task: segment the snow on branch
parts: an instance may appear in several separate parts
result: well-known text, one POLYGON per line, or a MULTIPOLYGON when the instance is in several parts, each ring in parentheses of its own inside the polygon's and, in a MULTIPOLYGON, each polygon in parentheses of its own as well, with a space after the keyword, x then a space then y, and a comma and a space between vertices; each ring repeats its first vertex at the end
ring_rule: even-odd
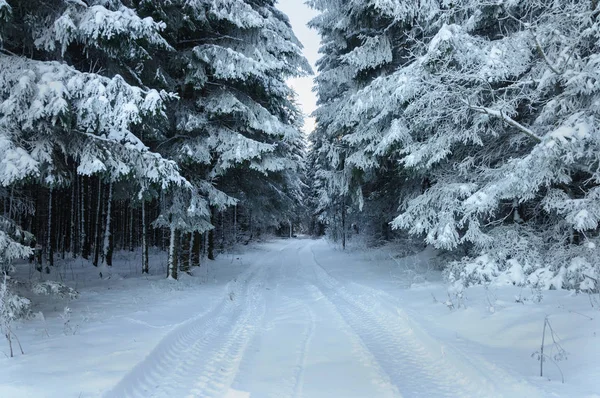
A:
POLYGON ((538 142, 540 142, 543 140, 537 134, 530 129, 516 121, 501 111, 481 106, 476 106, 472 105, 467 101, 462 101, 471 109, 480 113, 486 114, 501 119, 508 124, 514 127, 521 132, 538 142))

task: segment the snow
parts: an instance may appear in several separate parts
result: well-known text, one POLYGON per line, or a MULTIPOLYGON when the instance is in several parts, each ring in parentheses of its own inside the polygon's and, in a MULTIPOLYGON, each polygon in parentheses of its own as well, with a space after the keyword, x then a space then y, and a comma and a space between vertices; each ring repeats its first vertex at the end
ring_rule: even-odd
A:
MULTIPOLYGON (((166 255, 155 253, 151 259, 151 276, 140 276, 139 253, 116 253, 111 280, 98 280, 94 267, 79 260, 68 260, 54 271, 80 292, 80 299, 69 300, 67 296, 32 296, 34 319, 17 323, 13 329, 23 345, 26 355, 0 359, 0 397, 217 397, 301 397, 528 396, 598 397, 599 358, 599 298, 560 290, 541 292, 512 286, 480 286, 457 291, 448 288, 437 269, 434 249, 400 259, 391 245, 375 250, 352 250, 344 252, 322 240, 296 239, 270 241, 205 263, 190 276, 185 275, 178 281, 165 280, 166 255), (569 358, 557 363, 566 381, 561 384, 559 369, 547 361, 544 378, 539 377, 539 362, 531 356, 540 348, 542 325, 547 316, 569 358)), ((17 271, 26 277, 30 265, 20 264, 17 271)), ((547 353, 556 348, 546 340, 547 353)), ((585 266, 576 260, 572 266, 585 266)))

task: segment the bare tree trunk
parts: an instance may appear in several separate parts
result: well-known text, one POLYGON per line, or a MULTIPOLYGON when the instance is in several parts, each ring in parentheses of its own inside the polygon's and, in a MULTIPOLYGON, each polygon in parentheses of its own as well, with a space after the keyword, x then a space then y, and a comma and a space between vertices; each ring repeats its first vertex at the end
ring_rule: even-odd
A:
POLYGON ((102 253, 103 263, 108 266, 112 266, 113 242, 113 237, 111 231, 111 220, 113 189, 113 184, 112 180, 109 184, 109 189, 107 201, 106 220, 106 225, 104 233, 103 251, 102 253))
POLYGON ((342 246, 345 251, 346 245, 346 198, 344 194, 342 209, 342 246))
MULTIPOLYGON (((134 251, 134 210, 132 205, 131 207, 131 202, 129 203, 130 215, 130 221, 129 226, 130 224, 129 235, 129 251, 132 252, 134 251)), ((142 202, 142 206, 144 205, 142 202)))
MULTIPOLYGON (((53 209, 53 189, 51 188, 49 189, 48 210, 48 214, 47 237, 47 261, 49 266, 54 266, 54 255, 52 237, 52 225, 53 219, 52 215, 53 209)), ((46 266, 46 272, 49 273, 50 269, 46 266)))
POLYGON ((237 244, 237 203, 234 207, 234 217, 233 222, 234 226, 233 231, 233 238, 234 244, 237 244))
POLYGON ((202 236, 199 232, 194 232, 192 236, 192 242, 190 246, 191 254, 190 253, 191 259, 191 267, 199 267, 201 264, 201 251, 200 253, 202 236))
POLYGON ((95 225, 94 248, 94 254, 93 265, 97 267, 98 266, 100 251, 100 227, 102 215, 102 183, 99 177, 98 183, 97 202, 95 225))
POLYGON ((169 254, 167 272, 167 279, 177 279, 178 263, 177 242, 178 244, 178 232, 175 226, 173 224, 170 229, 170 237, 169 254))
MULTIPOLYGON (((85 188, 85 182, 82 176, 80 179, 80 213, 81 211, 80 220, 80 234, 79 234, 82 257, 85 259, 89 258, 90 251, 89 242, 88 227, 86 224, 86 212, 88 217, 90 216, 90 211, 86 211, 86 206, 89 206, 90 199, 86 201, 85 188)), ((89 186, 88 189, 89 192, 89 186)))
POLYGON ((221 211, 223 212, 220 212, 220 229, 221 229, 219 249, 219 253, 224 253, 225 245, 225 224, 224 220, 225 216, 225 211, 221 211))
MULTIPOLYGON (((213 260, 215 260, 215 244, 214 233, 215 227, 208 232, 208 245, 207 249, 208 253, 207 255, 208 259, 213 260)), ((216 221, 215 210, 211 206, 211 223, 214 227, 216 223, 216 221)))
POLYGON ((249 210, 249 227, 250 235, 248 241, 245 243, 247 244, 252 241, 254 232, 253 227, 254 229, 253 222, 252 212, 253 211, 249 210))
POLYGON ((76 258, 78 253, 76 234, 76 224, 77 212, 77 197, 76 193, 78 192, 77 187, 78 177, 77 179, 77 174, 74 174, 74 179, 72 183, 71 205, 70 224, 69 249, 70 249, 72 258, 76 258))
POLYGON ((185 233, 181 235, 181 240, 180 269, 181 271, 189 274, 191 267, 191 251, 193 235, 192 233, 185 233))
POLYGON ((141 215, 142 221, 142 273, 149 274, 148 249, 148 239, 147 235, 146 214, 146 203, 142 199, 142 211, 141 215))

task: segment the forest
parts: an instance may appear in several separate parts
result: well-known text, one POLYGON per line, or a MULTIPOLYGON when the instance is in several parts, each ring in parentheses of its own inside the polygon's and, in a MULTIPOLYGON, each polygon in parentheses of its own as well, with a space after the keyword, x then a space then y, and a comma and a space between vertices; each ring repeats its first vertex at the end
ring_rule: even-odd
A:
POLYGON ((169 278, 200 264, 200 256, 212 259, 229 244, 248 241, 262 231, 297 222, 303 212, 302 199, 306 186, 303 180, 306 144, 300 130, 304 119, 295 103, 295 93, 285 84, 286 78, 312 73, 286 17, 274 7, 273 2, 154 1, 5 0, 0 1, 0 141, 1 210, 0 262, 5 273, 14 259, 32 256, 39 272, 50 272, 56 258, 81 256, 99 268, 111 267, 113 250, 143 250, 141 269, 148 273, 148 246, 157 246, 169 251, 169 278))
POLYGON ((0 396, 7 397, 376 397, 493 397, 598 396, 600 316, 600 69, 600 6, 598 0, 297 0, 298 16, 283 0, 0 0, 0 333, 0 396), (310 62, 297 24, 302 14, 319 37, 319 60, 310 62), (309 116, 292 80, 313 78, 317 109, 309 116))
POLYGON ((453 1, 313 0, 306 2, 320 14, 309 23, 322 38, 315 82, 319 100, 314 131, 307 137, 302 131, 304 116, 286 79, 313 74, 288 19, 272 0, 0 0, 0 265, 7 276, 16 260, 28 258, 40 275, 51 273, 56 260, 83 257, 106 276, 115 251, 142 251, 140 270, 149 273, 148 247, 168 251, 168 277, 173 279, 238 244, 246 244, 265 232, 291 235, 297 231, 327 237, 346 246, 346 240, 358 239, 373 247, 387 242, 438 248, 447 281, 468 286, 503 278, 513 284, 591 292, 598 290, 598 230, 600 218, 600 140, 595 130, 600 107, 599 2, 568 0, 453 1))

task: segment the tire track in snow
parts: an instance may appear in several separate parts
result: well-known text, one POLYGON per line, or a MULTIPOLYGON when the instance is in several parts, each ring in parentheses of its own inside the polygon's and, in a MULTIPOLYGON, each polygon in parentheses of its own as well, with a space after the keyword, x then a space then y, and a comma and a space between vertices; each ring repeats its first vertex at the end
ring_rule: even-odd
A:
POLYGON ((297 270, 298 266, 291 266, 290 261, 297 263, 299 246, 292 255, 283 255, 276 257, 278 265, 267 262, 266 268, 267 276, 264 281, 267 306, 266 315, 260 329, 255 335, 243 359, 237 376, 232 386, 235 390, 248 391, 259 397, 271 397, 276 398, 298 396, 302 391, 303 377, 308 347, 316 326, 316 319, 309 306, 297 296, 304 297, 304 290, 296 277, 290 277, 290 270, 297 270), (273 349, 271 344, 277 342, 277 349, 273 349), (277 366, 273 370, 270 366, 277 366))
POLYGON ((314 313, 307 304, 302 303, 305 311, 310 321, 309 325, 306 329, 303 337, 300 353, 298 360, 297 371, 295 375, 295 382, 293 390, 293 397, 298 398, 303 396, 304 375, 307 362, 307 353, 315 333, 316 325, 316 318, 314 313))
MULTIPOLYGON (((372 353, 381 367, 401 393, 413 397, 425 396, 446 397, 459 397, 503 396, 502 391, 487 377, 477 377, 473 380, 474 372, 464 373, 456 367, 457 358, 450 362, 440 351, 434 352, 430 348, 415 331, 410 323, 401 317, 382 308, 382 302, 371 295, 362 295, 350 292, 334 278, 319 264, 311 244, 309 247, 310 253, 308 257, 315 275, 315 284, 330 301, 335 305, 346 321, 361 339, 363 343, 372 353)), ((464 369, 464 363, 459 363, 459 368, 464 369)))
POLYGON ((410 316, 406 311, 402 309, 397 298, 384 291, 377 290, 367 286, 354 282, 350 282, 349 286, 353 287, 355 291, 363 291, 358 297, 378 297, 380 303, 386 304, 385 307, 390 313, 394 313, 410 326, 421 339, 426 341, 431 350, 435 351, 444 352, 444 356, 450 359, 456 359, 452 363, 462 371, 487 380, 492 383, 497 391, 503 391, 497 395, 503 395, 508 397, 521 396, 533 397, 543 395, 545 395, 536 387, 517 374, 512 374, 509 369, 505 369, 490 362, 482 356, 475 354, 466 354, 447 339, 442 343, 431 336, 417 323, 410 316), (493 378, 489 377, 493 374, 493 378))
POLYGON ((195 318, 171 332, 156 346, 154 350, 108 393, 104 397, 202 397, 221 396, 226 392, 234 378, 245 349, 264 313, 265 304, 261 292, 261 279, 264 273, 262 267, 255 265, 236 278, 237 282, 231 283, 228 295, 213 309, 204 316, 195 318))

